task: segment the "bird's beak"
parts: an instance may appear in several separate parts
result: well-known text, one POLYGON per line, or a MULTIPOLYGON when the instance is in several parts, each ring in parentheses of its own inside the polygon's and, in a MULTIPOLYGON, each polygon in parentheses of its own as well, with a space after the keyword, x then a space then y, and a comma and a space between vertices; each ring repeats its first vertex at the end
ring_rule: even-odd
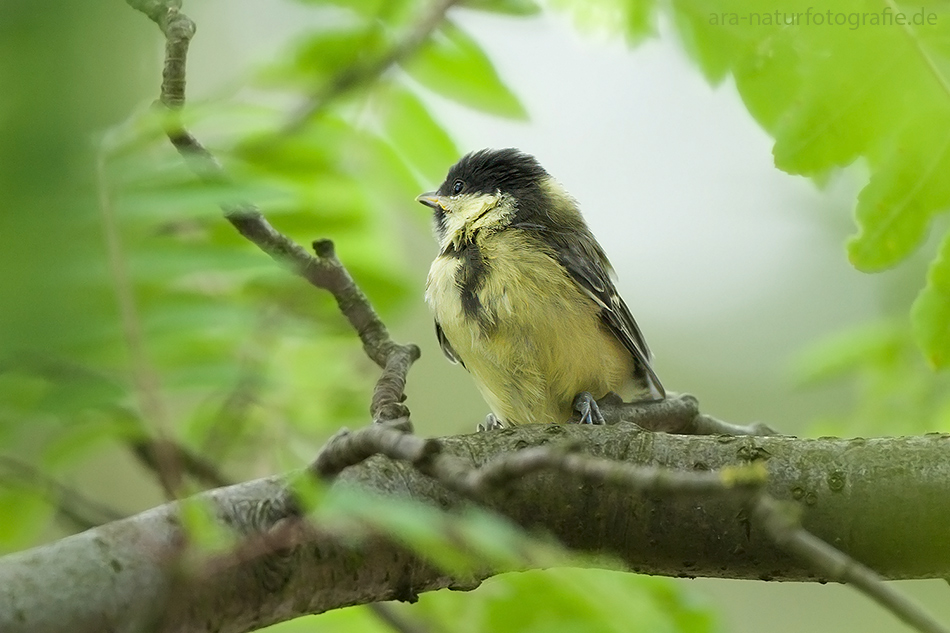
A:
POLYGON ((429 192, 417 196, 416 200, 422 204, 435 209, 442 208, 444 211, 445 207, 442 202, 442 198, 435 193, 437 192, 429 192))

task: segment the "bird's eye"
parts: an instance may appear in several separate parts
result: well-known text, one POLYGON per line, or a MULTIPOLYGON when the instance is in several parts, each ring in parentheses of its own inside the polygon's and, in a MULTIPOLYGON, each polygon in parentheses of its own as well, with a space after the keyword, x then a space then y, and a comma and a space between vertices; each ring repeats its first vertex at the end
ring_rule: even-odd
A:
POLYGON ((459 194, 462 190, 464 186, 464 185, 463 181, 457 179, 454 183, 452 191, 453 191, 453 194, 459 194))

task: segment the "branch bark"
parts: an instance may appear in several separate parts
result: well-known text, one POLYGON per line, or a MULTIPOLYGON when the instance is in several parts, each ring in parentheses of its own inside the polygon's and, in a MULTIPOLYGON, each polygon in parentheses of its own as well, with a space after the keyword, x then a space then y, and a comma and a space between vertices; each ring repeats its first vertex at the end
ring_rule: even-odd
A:
MULTIPOLYGON (((471 579, 455 579, 427 564, 423 558, 380 536, 354 546, 317 526, 300 545, 261 549, 258 556, 243 557, 203 575, 200 583, 176 583, 188 547, 179 517, 180 505, 173 503, 39 548, 0 559, 0 629, 9 633, 112 630, 205 631, 243 632, 298 616, 355 604, 413 597, 421 592, 445 587, 472 588, 471 579)), ((496 456, 534 446, 567 442, 586 455, 627 463, 687 470, 710 470, 762 461, 768 470, 767 494, 798 504, 804 529, 891 579, 947 577, 950 573, 950 542, 945 535, 950 519, 950 435, 854 440, 769 437, 683 436, 644 432, 626 423, 608 427, 534 426, 439 439, 442 452, 477 466, 496 456)), ((635 571, 664 575, 807 581, 827 580, 806 561, 785 553, 766 530, 750 520, 739 497, 726 496, 632 494, 623 487, 588 484, 569 472, 546 471, 529 474, 506 487, 485 493, 484 504, 528 528, 546 530, 574 550, 613 554, 635 571)), ((296 518, 296 505, 286 497, 286 478, 274 477, 203 493, 222 526, 241 535, 265 534, 296 518)), ((411 498, 449 511, 463 507, 466 501, 407 463, 376 456, 341 472, 334 486, 359 486, 378 494, 411 498)))

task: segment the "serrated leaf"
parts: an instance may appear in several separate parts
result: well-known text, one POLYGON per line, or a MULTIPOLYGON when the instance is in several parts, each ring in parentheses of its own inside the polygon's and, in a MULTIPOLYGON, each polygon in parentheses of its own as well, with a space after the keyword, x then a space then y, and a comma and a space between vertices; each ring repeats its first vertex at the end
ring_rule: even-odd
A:
POLYGON ((699 66, 707 81, 714 85, 719 84, 734 66, 739 63, 746 51, 746 47, 742 45, 745 39, 738 30, 727 25, 721 25, 709 16, 719 16, 718 10, 713 7, 687 2, 676 2, 674 6, 674 20, 686 51, 699 66))
POLYGON ((896 6, 857 0, 834 0, 819 9, 805 0, 794 0, 780 8, 764 7, 759 0, 674 0, 672 13, 686 47, 712 83, 731 75, 747 108, 775 139, 773 151, 776 166, 789 173, 808 176, 820 185, 836 170, 861 160, 871 177, 858 198, 855 216, 859 233, 848 241, 848 255, 853 265, 861 271, 878 271, 896 265, 921 245, 934 216, 950 206, 950 141, 950 23, 935 5, 896 6), (894 15, 903 12, 904 25, 894 15))
POLYGON ((911 317, 914 335, 918 344, 933 367, 938 368, 946 367, 950 361, 950 232, 945 237, 938 253, 928 272, 926 285, 913 304, 911 311, 911 317))
POLYGON ((898 143, 889 150, 886 162, 872 174, 871 181, 860 193, 856 213, 859 233, 848 241, 849 259, 857 269, 870 272, 882 270, 894 265, 911 253, 922 242, 934 213, 950 207, 950 180, 946 176, 950 169, 950 117, 933 116, 921 121, 907 130, 898 143))
POLYGON ((401 65, 415 79, 431 90, 447 98, 481 111, 500 116, 518 119, 527 119, 527 113, 517 97, 503 84, 491 62, 475 40, 450 21, 446 21, 430 38, 410 60, 401 65))

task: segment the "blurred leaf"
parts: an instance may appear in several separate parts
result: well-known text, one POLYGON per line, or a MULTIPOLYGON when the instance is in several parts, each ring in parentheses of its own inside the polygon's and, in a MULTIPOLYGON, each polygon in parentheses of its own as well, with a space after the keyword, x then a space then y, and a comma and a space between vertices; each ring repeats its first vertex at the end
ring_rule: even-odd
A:
POLYGON ((52 469, 60 469, 77 463, 87 458, 97 450, 113 442, 124 443, 130 438, 141 437, 144 432, 143 423, 131 412, 118 406, 78 416, 50 441, 44 449, 42 463, 52 469))
POLYGON ((276 82, 297 84, 306 89, 313 91, 326 86, 351 67, 366 64, 382 55, 390 43, 385 32, 374 24, 368 25, 362 22, 353 26, 329 30, 323 30, 312 33, 295 45, 291 62, 273 66, 262 73, 265 85, 276 82))
POLYGON ((946 367, 950 361, 950 233, 944 239, 937 257, 932 264, 927 276, 927 285, 921 292, 914 303, 911 311, 914 335, 932 365, 938 368, 946 367))
POLYGON ((421 595, 417 605, 402 607, 400 611, 421 618, 436 630, 451 630, 460 633, 503 632, 532 633, 564 632, 569 633, 635 633, 640 631, 654 633, 709 633, 716 630, 714 618, 709 609, 693 603, 681 587, 671 580, 597 569, 556 568, 505 574, 488 579, 476 590, 462 594, 445 590, 421 595))
POLYGON ((408 62, 402 63, 405 70, 415 79, 431 90, 447 98, 481 111, 500 116, 518 119, 527 119, 527 113, 516 96, 502 83, 491 62, 473 39, 450 21, 446 21, 408 62))
POLYGON ((7 487, 4 481, 0 479, 0 516, 16 520, 0 520, 0 553, 4 553, 17 550, 28 546, 36 540, 37 535, 53 517, 53 509, 42 497, 37 491, 19 486, 7 487))
MULTIPOLYGON (((686 48, 712 83, 731 75, 750 113, 775 137, 775 165, 789 173, 806 175, 822 183, 832 171, 861 160, 869 167, 870 180, 859 196, 855 215, 859 232, 848 241, 848 255, 856 269, 875 272, 898 264, 920 245, 935 214, 950 207, 950 185, 942 175, 950 170, 950 93, 950 23, 934 4, 892 7, 859 0, 836 0, 817 9, 803 0, 795 0, 777 10, 756 0, 676 0, 671 9, 686 48), (904 11, 908 24, 897 25, 894 12, 904 11)), ((932 287, 917 304, 927 306, 929 325, 925 326, 915 317, 919 340, 933 359, 937 315, 932 287)))
POLYGON ((383 123, 384 131, 399 154, 404 157, 404 161, 418 171, 426 181, 436 183, 442 180, 449 165, 458 159, 459 152, 448 134, 434 119, 420 99, 408 90, 398 85, 392 85, 388 91, 381 96, 384 103, 383 123))
POLYGON ((354 536, 379 530, 411 548, 438 567, 459 577, 481 569, 507 570, 529 566, 546 566, 571 560, 571 555, 559 546, 530 536, 508 520, 478 508, 470 508, 460 514, 447 514, 438 509, 412 500, 381 496, 353 489, 343 490, 333 487, 317 513, 318 520, 354 536))
POLYGON ((837 378, 864 367, 892 365, 896 363, 902 350, 904 338, 899 325, 892 322, 879 322, 849 329, 833 335, 806 348, 796 359, 794 371, 798 383, 812 383, 837 378))
MULTIPOLYGON (((179 517, 183 529, 187 536, 187 542, 192 554, 204 555, 222 554, 226 555, 232 551, 235 546, 241 542, 239 535, 225 528, 216 515, 213 502, 199 497, 192 496, 181 499, 178 503, 179 517)), ((198 570, 202 569, 202 561, 196 561, 198 570)))
POLYGON ((297 0, 302 3, 319 6, 330 6, 337 7, 351 11, 364 18, 375 19, 392 19, 392 16, 404 13, 415 3, 410 0, 297 0))
POLYGON ((851 394, 832 411, 821 416, 811 431, 824 435, 883 435, 910 434, 950 430, 950 374, 931 371, 917 350, 908 324, 904 322, 880 322, 842 332, 816 344, 802 353, 795 364, 795 374, 800 381, 810 385, 822 384, 832 380, 848 380, 851 394))
POLYGON ((540 6, 533 0, 467 0, 461 5, 467 8, 483 11, 515 16, 529 16, 538 14, 541 10, 540 6))
POLYGON ((551 4, 554 8, 570 12, 579 29, 583 31, 601 32, 613 35, 623 35, 629 44, 636 44, 646 37, 655 34, 655 16, 656 8, 654 0, 599 0, 595 3, 584 0, 552 0, 551 4))
POLYGON ((383 622, 365 606, 357 606, 333 610, 319 615, 302 617, 258 630, 260 633, 387 633, 394 633, 391 626, 383 622))

